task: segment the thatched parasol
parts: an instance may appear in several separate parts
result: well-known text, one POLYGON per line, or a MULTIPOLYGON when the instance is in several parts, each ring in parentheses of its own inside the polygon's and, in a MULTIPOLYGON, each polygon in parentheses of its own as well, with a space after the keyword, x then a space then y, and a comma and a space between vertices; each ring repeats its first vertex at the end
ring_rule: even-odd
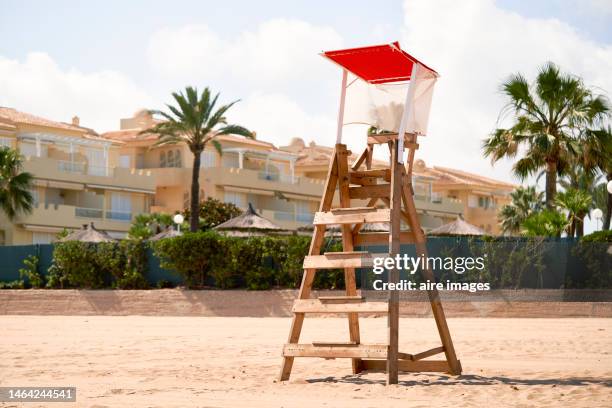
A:
POLYGON ((170 227, 165 230, 149 238, 149 241, 155 241, 167 238, 177 237, 182 235, 182 233, 174 228, 170 227))
POLYGON ((469 223, 464 220, 460 217, 456 217, 458 218, 454 221, 443 225, 430 231, 427 235, 452 235, 471 236, 475 236, 486 235, 486 232, 480 228, 469 223))
POLYGON ((111 242, 115 240, 108 234, 104 231, 97 230, 94 226, 93 221, 89 224, 84 224, 83 229, 75 231, 69 234, 65 237, 60 240, 61 242, 72 241, 90 242, 94 243, 103 242, 111 242))
POLYGON ((265 235, 271 233, 281 233, 287 231, 286 229, 281 227, 256 213, 256 212, 251 203, 249 203, 248 209, 242 214, 214 227, 213 229, 227 234, 231 236, 250 236, 265 235))

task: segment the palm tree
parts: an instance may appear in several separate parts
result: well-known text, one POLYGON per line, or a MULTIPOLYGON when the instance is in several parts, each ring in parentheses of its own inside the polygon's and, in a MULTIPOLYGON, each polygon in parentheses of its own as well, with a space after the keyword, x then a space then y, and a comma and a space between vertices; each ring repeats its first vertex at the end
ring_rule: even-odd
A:
POLYGON ((222 153, 221 145, 215 138, 222 135, 234 134, 253 138, 252 132, 241 126, 228 124, 225 114, 238 100, 217 108, 218 93, 211 99, 211 92, 207 86, 200 95, 197 89, 192 87, 186 87, 185 91, 172 93, 176 106, 167 104, 168 113, 161 111, 151 111, 152 114, 160 115, 165 120, 142 132, 158 134, 160 138, 155 145, 158 146, 181 143, 187 144, 194 157, 192 175, 190 205, 190 213, 195 216, 190 217, 190 229, 193 233, 199 229, 199 220, 195 215, 199 213, 199 179, 201 155, 209 141, 221 155, 222 153))
POLYGON ((33 204, 33 197, 31 191, 33 177, 31 173, 21 171, 22 167, 22 159, 17 151, 6 147, 0 147, 0 207, 9 219, 12 220, 20 213, 31 213, 33 204))
POLYGON ((543 192, 537 192, 533 185, 528 187, 519 187, 510 194, 511 199, 511 203, 502 207, 499 214, 499 219, 502 229, 505 233, 512 232, 518 232, 522 223, 532 214, 541 210, 543 206, 543 192))
POLYGON ((593 200, 592 196, 586 191, 573 188, 570 188, 557 194, 556 199, 556 204, 561 208, 567 211, 567 223, 568 221, 567 233, 569 237, 573 237, 575 235, 582 236, 584 230, 583 226, 584 218, 591 208, 592 208, 593 200))
MULTIPOLYGON (((612 129, 609 125, 597 130, 586 132, 583 142, 583 151, 582 159, 584 163, 584 167, 592 173, 598 171, 605 176, 606 181, 604 185, 612 180, 612 129)), ((605 206, 599 208, 605 208, 604 217, 603 230, 609 230, 612 216, 612 194, 608 193, 604 186, 605 195, 606 194, 605 206)))
POLYGON ((581 79, 568 74, 562 74, 557 66, 552 63, 546 63, 539 71, 534 84, 530 85, 521 73, 513 75, 502 85, 502 91, 510 101, 501 114, 512 112, 514 124, 510 127, 497 129, 483 142, 484 153, 495 162, 505 157, 515 157, 522 146, 526 148, 525 154, 513 166, 514 173, 522 180, 544 168, 546 174, 546 207, 553 209, 556 192, 557 176, 566 172, 569 166, 569 161, 579 153, 579 134, 587 128, 596 125, 608 115, 609 107, 606 99, 602 96, 595 96, 583 83, 581 79))
MULTIPOLYGON (((584 192, 586 196, 590 197, 590 202, 588 206, 581 206, 576 214, 576 221, 575 230, 576 236, 580 237, 584 235, 584 217, 589 216, 590 218, 589 210, 595 207, 595 194, 600 176, 594 171, 590 170, 586 164, 584 159, 580 159, 571 166, 563 177, 559 179, 559 185, 567 192, 577 190, 584 192)), ((572 193, 563 199, 564 200, 569 198, 573 200, 577 198, 574 193, 572 193), (575 197, 569 197, 573 194, 575 197)), ((556 203, 569 211, 569 209, 558 202, 556 203)), ((582 158, 588 156, 588 154, 581 154, 582 158)))
POLYGON ((554 209, 544 209, 544 210, 534 213, 523 222, 521 226, 522 233, 527 236, 534 237, 556 237, 560 236, 562 231, 566 229, 568 224, 563 214, 554 209))

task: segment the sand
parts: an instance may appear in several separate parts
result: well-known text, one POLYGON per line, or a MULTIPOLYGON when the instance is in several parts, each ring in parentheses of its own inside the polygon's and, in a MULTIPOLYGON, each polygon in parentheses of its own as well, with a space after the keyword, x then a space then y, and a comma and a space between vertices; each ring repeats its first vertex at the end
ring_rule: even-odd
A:
MULTIPOLYGON (((385 387, 383 374, 350 375, 350 360, 296 359, 291 380, 283 384, 275 381, 281 359, 280 350, 289 330, 290 318, 263 317, 82 316, 0 316, 0 386, 77 386, 77 403, 52 403, 51 407, 419 407, 487 407, 494 406, 599 407, 612 406, 612 318, 449 318, 449 324, 465 373, 457 378, 442 374, 401 374, 399 385, 385 387)), ((438 345, 433 322, 428 318, 402 318, 400 324, 400 350, 407 352, 421 351, 438 345)), ((346 320, 338 318, 306 319, 302 341, 348 339, 346 320)), ((363 342, 385 342, 385 318, 361 319, 363 342)), ((44 406, 28 402, 27 407, 44 406)))

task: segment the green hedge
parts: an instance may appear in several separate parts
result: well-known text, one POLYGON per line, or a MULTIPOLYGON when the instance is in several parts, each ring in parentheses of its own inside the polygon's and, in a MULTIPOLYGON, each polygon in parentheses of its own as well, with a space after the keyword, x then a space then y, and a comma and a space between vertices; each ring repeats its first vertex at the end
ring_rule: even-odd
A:
POLYGON ((95 289, 109 287, 124 289, 138 289, 147 288, 148 284, 145 278, 146 265, 145 244, 139 240, 125 240, 120 242, 98 243, 90 243, 75 241, 62 242, 54 245, 53 263, 49 270, 47 287, 54 288, 65 288, 69 287, 95 289))
MULTIPOLYGON (((222 236, 212 231, 187 233, 179 237, 161 240, 153 243, 154 252, 161 260, 161 266, 179 274, 189 288, 200 288, 206 286, 214 286, 224 289, 243 287, 254 290, 261 290, 276 287, 284 287, 295 288, 299 286, 303 274, 302 264, 310 244, 310 237, 294 236, 272 237, 253 237, 243 238, 222 236)), ((345 287, 343 272, 339 270, 332 270, 325 273, 317 274, 314 283, 315 287, 333 289, 345 287)), ((342 247, 338 241, 327 241, 325 245, 329 251, 338 251, 342 247)))

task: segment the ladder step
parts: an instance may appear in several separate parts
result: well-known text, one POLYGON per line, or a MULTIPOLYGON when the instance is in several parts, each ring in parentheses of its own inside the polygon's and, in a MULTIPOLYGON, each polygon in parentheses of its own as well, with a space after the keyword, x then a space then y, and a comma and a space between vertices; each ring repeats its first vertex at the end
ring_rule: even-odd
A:
POLYGON ((365 301, 356 302, 351 300, 343 303, 337 302, 326 302, 319 299, 302 299, 294 301, 293 310, 294 313, 362 313, 388 313, 388 306, 387 302, 363 302, 365 301))
POLYGON ((349 197, 352 199, 384 198, 390 197, 390 184, 386 183, 380 184, 356 187, 349 187, 349 197))
POLYGON ((390 222, 390 209, 379 209, 371 207, 364 207, 360 208, 347 208, 337 209, 326 212, 316 212, 313 223, 315 225, 346 224, 369 223, 390 222))
MULTIPOLYGON (((359 233, 354 236, 354 245, 357 246, 368 244, 388 244, 390 234, 387 232, 372 232, 370 233, 359 233)), ((400 234, 400 243, 415 243, 414 235, 411 231, 401 231, 400 234)))
POLYGON ((375 184, 379 178, 381 178, 390 183, 390 169, 375 169, 371 170, 367 170, 349 171, 349 179, 351 184, 375 184))
MULTIPOLYGON (((398 360, 398 370, 405 372, 451 372, 450 366, 446 360, 420 360, 416 361, 406 360, 398 360)), ((386 360, 361 360, 363 369, 372 372, 380 371, 385 372, 387 363, 386 360)))
POLYGON ((348 268, 368 268, 373 266, 373 257, 385 257, 388 255, 372 254, 366 251, 358 251, 356 252, 328 252, 322 255, 311 255, 305 257, 303 267, 306 269, 325 269, 348 268))
POLYGON ((355 303, 362 302, 366 299, 362 296, 321 296, 317 298, 322 302, 331 303, 346 303, 353 302, 355 303))
POLYGON ((288 357, 309 357, 332 358, 387 358, 388 346, 384 344, 375 344, 371 345, 357 344, 337 344, 332 343, 320 345, 310 344, 295 344, 291 343, 284 345, 283 352, 283 356, 288 357))
MULTIPOLYGON (((391 141, 395 141, 399 135, 396 133, 393 134, 368 135, 367 144, 382 144, 387 143, 391 141)), ((404 146, 407 148, 411 148, 418 149, 419 146, 418 143, 413 142, 413 135, 405 134, 404 141, 404 146)))

